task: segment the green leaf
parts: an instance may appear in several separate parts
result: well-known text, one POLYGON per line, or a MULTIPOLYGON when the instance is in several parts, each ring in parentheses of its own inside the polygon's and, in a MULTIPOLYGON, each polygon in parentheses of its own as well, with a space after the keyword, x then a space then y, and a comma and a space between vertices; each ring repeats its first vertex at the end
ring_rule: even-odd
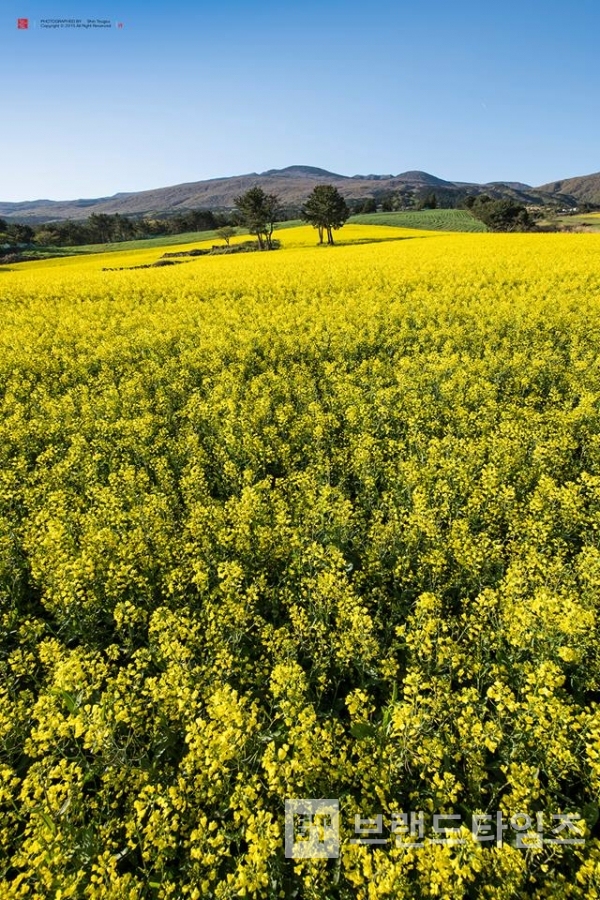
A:
POLYGON ((68 710, 71 714, 77 710, 81 704, 82 696, 81 692, 75 697, 64 689, 56 688, 52 689, 51 693, 61 698, 64 702, 68 710))
POLYGON ((377 732, 376 728, 368 723, 354 723, 350 730, 352 735, 358 740, 365 740, 376 737, 377 732))
POLYGON ((595 801, 591 801, 583 806, 581 810, 581 816, 585 821, 590 831, 593 829, 599 818, 600 810, 598 803, 595 801))

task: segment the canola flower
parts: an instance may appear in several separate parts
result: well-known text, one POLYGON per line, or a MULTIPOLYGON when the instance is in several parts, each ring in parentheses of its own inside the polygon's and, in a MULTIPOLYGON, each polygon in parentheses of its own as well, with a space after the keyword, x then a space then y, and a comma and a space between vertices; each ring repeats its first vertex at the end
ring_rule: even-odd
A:
POLYGON ((0 429, 0 895, 7 900, 286 897, 320 900, 591 898, 600 897, 600 844, 597 831, 600 754, 598 595, 600 584, 600 237, 593 235, 455 235, 347 225, 334 249, 315 248, 312 228, 281 230, 278 252, 201 258, 170 268, 102 272, 103 267, 141 265, 159 258, 156 249, 0 267, 0 429), (522 849, 476 844, 374 849, 352 843, 354 816, 418 810, 434 813, 581 813, 586 823, 585 844, 522 849), (338 797, 342 814, 340 860, 286 860, 282 808, 287 797, 338 797))

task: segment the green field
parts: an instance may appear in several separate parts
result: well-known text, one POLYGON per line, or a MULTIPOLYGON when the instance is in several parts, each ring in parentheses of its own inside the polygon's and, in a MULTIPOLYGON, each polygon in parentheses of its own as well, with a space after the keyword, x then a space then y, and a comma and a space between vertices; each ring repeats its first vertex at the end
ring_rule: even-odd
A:
POLYGON ((568 216, 560 216, 559 221, 562 226, 570 226, 584 229, 592 233, 596 233, 600 232, 600 213, 589 213, 585 214, 568 216))
MULTIPOLYGON (((49 246, 39 247, 25 254, 29 257, 37 257, 42 258, 127 251, 150 249, 214 240, 220 243, 225 243, 217 234, 216 230, 199 231, 170 235, 160 235, 156 237, 99 244, 93 244, 74 246, 49 246)), ((299 226, 300 220, 277 223, 276 230, 299 226)), ((242 234, 245 230, 240 228, 237 233, 242 234)))
POLYGON ((41 258, 61 256, 71 256, 83 254, 91 254, 149 249, 197 242, 212 239, 221 241, 214 230, 209 231, 192 232, 170 235, 163 235, 150 238, 106 243, 74 246, 54 246, 50 245, 38 248, 32 251, 27 251, 27 256, 37 256, 41 258))
POLYGON ((437 209, 431 210, 373 213, 353 216, 350 221, 361 224, 383 225, 418 229, 463 232, 487 232, 487 227, 465 210, 451 209, 437 209))

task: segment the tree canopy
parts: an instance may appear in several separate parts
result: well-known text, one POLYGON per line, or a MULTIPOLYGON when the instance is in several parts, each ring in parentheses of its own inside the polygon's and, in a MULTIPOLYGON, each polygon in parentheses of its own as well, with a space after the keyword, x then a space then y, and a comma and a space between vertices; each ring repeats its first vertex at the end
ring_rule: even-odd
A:
POLYGON ((303 220, 310 223, 318 230, 319 238, 319 244, 323 243, 324 232, 327 232, 327 244, 334 245, 332 229, 338 229, 342 227, 350 215, 350 211, 344 199, 336 187, 329 184, 315 186, 302 208, 301 215, 303 220))
POLYGON ((501 199, 495 200, 486 195, 467 198, 466 206, 475 217, 481 221, 492 231, 506 232, 511 231, 526 231, 531 229, 533 224, 530 216, 525 206, 509 199, 501 199))
POLYGON ((224 240, 227 246, 229 246, 231 238, 236 235, 237 229, 231 226, 226 225, 220 228, 216 231, 217 236, 224 240))
POLYGON ((248 229, 250 233, 256 235, 260 249, 273 249, 273 241, 272 237, 274 226, 280 211, 279 197, 275 194, 268 194, 259 186, 255 186, 243 194, 235 198, 235 207, 243 223, 248 229))

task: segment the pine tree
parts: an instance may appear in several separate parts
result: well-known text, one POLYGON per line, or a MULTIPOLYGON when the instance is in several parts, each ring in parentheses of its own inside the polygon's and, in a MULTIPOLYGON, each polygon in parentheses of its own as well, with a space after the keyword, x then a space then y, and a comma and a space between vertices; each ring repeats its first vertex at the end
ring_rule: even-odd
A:
POLYGON ((327 234, 327 244, 334 245, 332 229, 338 229, 342 227, 350 215, 349 209, 344 199, 338 190, 332 185, 317 185, 313 190, 303 206, 301 214, 303 220, 310 223, 318 230, 319 238, 319 244, 323 244, 323 238, 325 231, 327 234))
POLYGON ((242 195, 235 198, 235 206, 241 218, 251 234, 256 234, 260 250, 273 249, 273 244, 272 236, 280 205, 278 196, 274 194, 268 194, 259 186, 255 186, 242 195))

